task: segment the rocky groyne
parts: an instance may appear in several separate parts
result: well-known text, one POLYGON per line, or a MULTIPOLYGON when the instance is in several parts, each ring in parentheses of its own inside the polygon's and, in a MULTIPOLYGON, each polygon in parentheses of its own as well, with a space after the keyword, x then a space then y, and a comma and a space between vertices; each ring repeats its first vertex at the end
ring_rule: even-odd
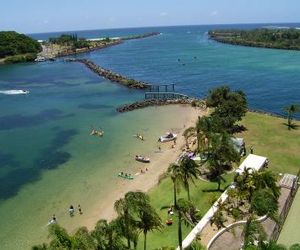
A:
POLYGON ((147 33, 140 35, 134 35, 121 38, 121 40, 130 40, 137 39, 141 39, 153 36, 159 35, 162 33, 158 32, 149 32, 151 33, 147 33))
POLYGON ((73 58, 69 59, 66 59, 66 61, 71 62, 78 62, 83 64, 91 70, 98 75, 103 77, 113 82, 115 82, 125 86, 129 88, 140 89, 148 89, 151 85, 147 83, 129 78, 125 77, 110 70, 103 68, 102 67, 97 65, 91 61, 86 59, 82 59, 73 58))
POLYGON ((193 101, 193 99, 189 98, 187 99, 170 99, 172 100, 155 99, 139 101, 135 102, 131 104, 126 104, 121 106, 116 109, 118 112, 122 113, 130 111, 147 107, 152 106, 158 106, 169 105, 180 104, 191 105, 193 101))

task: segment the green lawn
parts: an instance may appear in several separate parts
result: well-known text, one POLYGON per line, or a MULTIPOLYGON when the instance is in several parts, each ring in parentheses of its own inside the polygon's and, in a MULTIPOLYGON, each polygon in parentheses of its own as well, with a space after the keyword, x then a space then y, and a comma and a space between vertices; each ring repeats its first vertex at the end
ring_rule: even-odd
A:
POLYGON ((297 193, 294 201, 287 217, 283 227, 282 231, 278 240, 278 242, 287 246, 291 246, 292 244, 299 243, 300 245, 300 239, 299 220, 300 200, 300 192, 298 191, 297 193))
MULTIPOLYGON (((256 154, 269 157, 270 162, 269 166, 272 171, 296 174, 299 168, 300 156, 300 130, 293 130, 289 131, 283 124, 286 120, 265 115, 253 113, 248 113, 242 123, 249 130, 237 136, 245 138, 247 149, 252 145, 254 149, 254 154, 256 154)), ((152 189, 149 193, 152 205, 157 209, 163 221, 167 220, 167 211, 160 208, 164 206, 172 205, 173 192, 171 180, 166 179, 159 185, 152 189)), ((203 192, 203 190, 210 189, 216 189, 217 183, 210 183, 198 180, 195 187, 191 183, 191 198, 203 215, 204 215, 211 205, 211 201, 216 195, 220 196, 220 192, 203 192)), ((163 228, 162 232, 149 232, 147 243, 149 250, 157 249, 163 246, 171 246, 176 247, 178 243, 177 238, 177 224, 175 216, 173 216, 174 224, 171 226, 163 228)), ((226 175, 227 182, 223 184, 223 188, 232 181, 232 175, 226 175)), ((191 229, 184 226, 183 233, 185 237, 191 229)), ((186 192, 182 189, 179 197, 187 198, 186 192)), ((142 249, 143 245, 142 236, 139 242, 138 249, 142 249)))
MULTIPOLYGON (((265 115, 253 113, 248 113, 242 123, 249 130, 239 136, 244 137, 246 142, 247 150, 252 145, 254 149, 254 154, 256 154, 268 157, 270 164, 270 170, 278 172, 296 174, 300 167, 300 128, 296 130, 288 130, 286 126, 282 124, 286 122, 286 120, 265 115)), ((300 126, 300 121, 296 124, 300 126)))

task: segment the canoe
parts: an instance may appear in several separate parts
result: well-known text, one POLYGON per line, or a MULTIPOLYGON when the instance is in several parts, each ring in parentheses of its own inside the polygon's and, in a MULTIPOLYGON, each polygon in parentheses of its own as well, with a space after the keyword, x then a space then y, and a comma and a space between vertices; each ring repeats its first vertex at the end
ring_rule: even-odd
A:
POLYGON ((150 163, 150 158, 139 155, 138 157, 138 154, 135 158, 135 160, 141 162, 146 163, 150 163))
POLYGON ((127 175, 120 173, 119 172, 118 177, 120 177, 126 179, 133 180, 134 178, 134 177, 130 175, 127 175))

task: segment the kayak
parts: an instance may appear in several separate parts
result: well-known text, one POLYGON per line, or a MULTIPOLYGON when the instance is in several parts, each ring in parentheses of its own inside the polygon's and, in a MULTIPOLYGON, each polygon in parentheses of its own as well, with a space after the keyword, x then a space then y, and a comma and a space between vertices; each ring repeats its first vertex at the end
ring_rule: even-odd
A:
POLYGON ((134 177, 130 175, 127 175, 120 173, 119 172, 118 177, 120 177, 126 179, 133 180, 134 178, 134 177))
POLYGON ((136 155, 135 160, 141 162, 146 163, 150 163, 150 158, 139 155, 140 156, 136 155))

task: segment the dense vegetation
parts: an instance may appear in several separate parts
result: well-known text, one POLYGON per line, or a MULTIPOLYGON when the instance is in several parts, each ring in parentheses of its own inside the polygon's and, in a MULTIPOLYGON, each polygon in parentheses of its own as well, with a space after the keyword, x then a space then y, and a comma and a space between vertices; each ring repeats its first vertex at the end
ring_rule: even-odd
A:
POLYGON ((241 45, 254 47, 275 48, 279 49, 300 50, 300 30, 294 29, 255 29, 253 30, 215 30, 209 31, 210 37, 215 40, 223 43, 227 43, 237 45, 241 45))
POLYGON ((41 51, 42 49, 41 45, 35 40, 23 34, 20 34, 14 31, 1 31, 0 34, 0 58, 5 58, 11 56, 17 56, 11 60, 13 62, 17 59, 22 60, 26 60, 26 58, 30 60, 35 58, 37 53, 41 51), (19 56, 22 55, 24 56, 19 56))
POLYGON ((90 43, 83 38, 78 38, 76 34, 68 35, 70 34, 62 34, 61 36, 52 38, 49 38, 49 42, 55 44, 66 46, 69 46, 74 49, 90 47, 90 43))

